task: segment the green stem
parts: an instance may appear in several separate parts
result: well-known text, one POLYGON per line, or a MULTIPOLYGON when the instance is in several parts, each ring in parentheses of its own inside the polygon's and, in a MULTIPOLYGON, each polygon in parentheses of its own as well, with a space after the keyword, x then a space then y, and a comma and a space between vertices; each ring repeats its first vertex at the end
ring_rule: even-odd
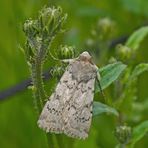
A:
POLYGON ((124 144, 120 144, 120 148, 126 148, 126 145, 124 144))
POLYGON ((53 135, 49 133, 46 134, 48 146, 50 148, 55 148, 54 144, 53 140, 54 142, 53 137, 53 135))
MULTIPOLYGON (((33 83, 35 90, 34 88, 34 93, 35 105, 37 108, 38 114, 39 112, 39 115, 42 110, 44 103, 45 98, 46 100, 46 93, 45 93, 43 81, 42 76, 42 71, 43 61, 42 61, 40 56, 39 55, 35 57, 35 61, 32 64, 32 70, 31 68, 32 74, 32 79, 33 83)), ((53 136, 50 134, 45 135, 47 136, 48 147, 50 148, 54 148, 53 140, 53 136)))
POLYGON ((34 63, 32 65, 32 79, 34 88, 33 93, 34 91, 35 104, 37 107, 38 113, 40 113, 43 107, 43 102, 45 98, 45 94, 44 89, 42 77, 42 64, 38 57, 36 57, 34 63))
MULTIPOLYGON (((41 10, 37 19, 35 20, 30 19, 25 22, 24 25, 23 29, 27 37, 26 56, 28 61, 31 66, 31 70, 33 85, 34 86, 33 91, 35 103, 35 107, 37 108, 38 114, 40 114, 43 108, 44 102, 47 97, 44 88, 42 73, 43 65, 45 61, 48 54, 49 47, 52 41, 57 34, 57 33, 61 32, 63 25, 64 22, 66 18, 66 15, 62 13, 62 12, 61 8, 46 8, 46 7, 41 10)), ((57 146, 57 137, 52 134, 47 134, 48 146, 51 148, 59 147, 61 146, 57 146)))

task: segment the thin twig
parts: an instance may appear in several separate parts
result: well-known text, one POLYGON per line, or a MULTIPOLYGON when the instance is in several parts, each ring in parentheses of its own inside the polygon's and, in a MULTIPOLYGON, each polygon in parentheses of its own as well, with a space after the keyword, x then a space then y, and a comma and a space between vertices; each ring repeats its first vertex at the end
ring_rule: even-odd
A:
MULTIPOLYGON (((4 100, 8 99, 13 96, 17 93, 19 93, 25 90, 26 89, 30 86, 32 86, 32 80, 33 79, 29 78, 25 80, 24 80, 21 82, 13 86, 12 86, 9 88, 0 92, 0 101, 4 101, 4 100)), ((51 68, 47 70, 43 73, 43 80, 45 81, 51 78, 51 76, 50 72, 51 68)))

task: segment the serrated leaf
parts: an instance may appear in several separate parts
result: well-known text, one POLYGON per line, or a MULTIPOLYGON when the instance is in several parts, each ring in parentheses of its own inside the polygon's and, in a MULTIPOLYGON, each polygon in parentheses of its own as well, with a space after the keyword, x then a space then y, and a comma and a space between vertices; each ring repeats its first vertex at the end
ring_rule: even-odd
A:
MULTIPOLYGON (((101 83, 101 88, 104 89, 110 85, 110 84, 116 80, 126 67, 126 65, 121 62, 117 62, 113 64, 110 64, 104 67, 99 69, 99 72, 101 76, 100 85, 101 83)), ((96 88, 96 92, 101 90, 99 88, 97 84, 96 88)))
POLYGON ((135 78, 141 74, 146 71, 148 71, 148 63, 142 63, 138 65, 137 65, 133 71, 130 79, 134 79, 135 78))
POLYGON ((143 27, 134 32, 129 38, 126 43, 126 46, 130 47, 131 49, 136 50, 139 48, 140 44, 148 34, 148 26, 144 27, 143 27))
POLYGON ((129 146, 131 147, 129 148, 133 148, 136 142, 140 140, 140 139, 144 137, 144 136, 148 131, 148 120, 146 121, 145 121, 141 123, 137 126, 133 128, 133 132, 131 142, 129 146))
POLYGON ((96 102, 96 100, 93 104, 93 116, 99 115, 103 113, 114 114, 112 115, 118 116, 118 113, 116 109, 107 105, 100 102, 96 102))

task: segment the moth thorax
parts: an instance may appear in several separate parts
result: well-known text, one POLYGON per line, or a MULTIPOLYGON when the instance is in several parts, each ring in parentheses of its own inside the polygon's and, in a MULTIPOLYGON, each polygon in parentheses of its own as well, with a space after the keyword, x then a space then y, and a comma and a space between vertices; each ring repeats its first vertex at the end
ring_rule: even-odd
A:
POLYGON ((91 58, 92 58, 89 53, 85 51, 86 52, 81 53, 79 57, 80 60, 82 61, 91 62, 91 58))

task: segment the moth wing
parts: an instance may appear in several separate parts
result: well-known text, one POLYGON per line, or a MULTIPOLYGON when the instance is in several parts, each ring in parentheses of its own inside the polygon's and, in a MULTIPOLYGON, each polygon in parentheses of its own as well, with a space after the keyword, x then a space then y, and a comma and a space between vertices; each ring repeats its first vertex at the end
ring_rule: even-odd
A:
POLYGON ((74 94, 73 93, 73 97, 71 99, 71 106, 68 105, 65 110, 63 117, 64 117, 64 122, 65 126, 64 129, 64 133, 71 137, 75 138, 84 139, 88 137, 88 133, 91 125, 92 115, 92 107, 93 103, 94 91, 95 78, 93 78, 88 81, 89 82, 84 83, 80 83, 78 84, 74 94))
POLYGON ((47 132, 61 133, 62 131, 62 127, 63 123, 61 117, 61 110, 62 110, 59 100, 54 97, 55 95, 56 94, 51 94, 53 95, 49 98, 52 100, 47 101, 42 111, 38 121, 38 126, 47 132))
POLYGON ((70 70, 71 66, 69 66, 63 75, 59 83, 58 83, 54 93, 53 93, 49 99, 46 103, 43 109, 39 118, 38 123, 39 127, 46 131, 47 132, 61 133, 63 132, 64 124, 62 115, 65 105, 66 102, 68 102, 71 96, 72 93, 73 95, 74 87, 75 85, 76 87, 76 81, 72 79, 72 74, 71 76, 70 70))

